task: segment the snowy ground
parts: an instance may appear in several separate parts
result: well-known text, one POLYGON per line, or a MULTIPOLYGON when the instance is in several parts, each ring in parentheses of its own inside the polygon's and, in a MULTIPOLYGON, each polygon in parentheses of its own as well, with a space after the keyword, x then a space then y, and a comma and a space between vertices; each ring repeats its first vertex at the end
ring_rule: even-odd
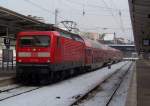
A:
POLYGON ((133 70, 133 64, 131 68, 130 68, 131 70, 126 74, 128 75, 125 75, 128 70, 127 70, 131 64, 131 62, 128 63, 130 64, 128 64, 121 69, 120 71, 115 74, 114 73, 111 77, 101 84, 100 85, 100 86, 89 94, 86 98, 82 100, 76 105, 74 106, 106 106, 106 105, 110 99, 116 89, 118 85, 122 79, 122 78, 124 79, 116 93, 113 98, 109 104, 109 106, 124 106, 126 101, 127 93, 128 95, 129 82, 130 82, 133 70))
POLYGON ((128 92, 130 81, 131 81, 134 69, 132 68, 135 68, 135 64, 133 65, 132 65, 131 69, 127 76, 125 76, 125 78, 121 84, 119 88, 113 98, 109 105, 112 106, 125 106, 127 98, 128 92))
MULTIPOLYGON (((95 87, 97 85, 101 83, 107 78, 114 73, 120 68, 129 62, 125 61, 127 62, 121 62, 114 65, 112 65, 111 69, 105 68, 100 69, 96 71, 82 75, 77 77, 60 82, 52 85, 46 86, 36 90, 17 96, 10 98, 6 100, 0 101, 0 106, 69 106, 79 98, 95 87)), ((0 96, 1 98, 1 93, 0 96)))

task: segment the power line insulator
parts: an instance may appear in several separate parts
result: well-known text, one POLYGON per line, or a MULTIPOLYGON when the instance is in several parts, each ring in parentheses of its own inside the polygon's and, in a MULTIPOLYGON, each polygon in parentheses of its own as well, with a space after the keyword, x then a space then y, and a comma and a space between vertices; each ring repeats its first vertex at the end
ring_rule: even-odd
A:
POLYGON ((85 11, 83 11, 83 17, 85 15, 85 11))

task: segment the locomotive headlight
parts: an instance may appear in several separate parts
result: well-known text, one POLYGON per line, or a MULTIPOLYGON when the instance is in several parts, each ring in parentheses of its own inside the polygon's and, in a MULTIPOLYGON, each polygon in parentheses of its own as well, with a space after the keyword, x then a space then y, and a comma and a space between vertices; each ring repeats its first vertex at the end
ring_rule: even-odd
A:
POLYGON ((31 53, 29 52, 19 52, 18 55, 18 57, 31 57, 31 53))
POLYGON ((50 62, 49 58, 47 61, 48 62, 50 62))
POLYGON ((50 53, 48 52, 38 52, 38 57, 50 57, 50 53))
POLYGON ((22 62, 23 61, 19 59, 18 62, 22 62))

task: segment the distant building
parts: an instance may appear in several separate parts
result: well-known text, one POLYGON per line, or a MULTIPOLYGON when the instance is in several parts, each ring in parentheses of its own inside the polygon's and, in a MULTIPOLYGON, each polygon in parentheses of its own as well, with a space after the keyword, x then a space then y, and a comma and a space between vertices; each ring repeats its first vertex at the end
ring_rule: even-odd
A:
POLYGON ((116 39, 116 44, 134 44, 134 42, 129 40, 130 39, 127 39, 119 37, 119 38, 116 39))
POLYGON ((80 35, 92 40, 93 40, 106 44, 133 44, 135 43, 127 39, 120 37, 117 38, 115 34, 116 33, 105 33, 101 34, 93 32, 81 32, 80 35))
POLYGON ((116 44, 125 44, 125 39, 123 38, 117 38, 116 42, 117 40, 116 44))
POLYGON ((115 35, 115 33, 106 33, 105 35, 104 33, 103 39, 105 44, 115 44, 116 43, 116 39, 117 39, 115 35))
POLYGON ((133 44, 135 43, 127 39, 121 37, 117 37, 116 38, 115 33, 106 33, 104 34, 102 39, 103 39, 105 44, 133 44))

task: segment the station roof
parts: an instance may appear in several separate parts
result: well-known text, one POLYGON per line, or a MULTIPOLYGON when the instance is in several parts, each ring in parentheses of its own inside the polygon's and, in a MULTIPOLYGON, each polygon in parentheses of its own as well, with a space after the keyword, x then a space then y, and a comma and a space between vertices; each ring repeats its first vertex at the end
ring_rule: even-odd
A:
POLYGON ((11 37, 15 37, 16 33, 22 30, 37 28, 48 28, 46 27, 51 26, 47 24, 39 21, 33 18, 26 16, 20 14, 13 11, 0 6, 0 36, 6 36, 7 28, 8 28, 9 35, 11 35, 11 37))
POLYGON ((150 50, 148 46, 143 46, 143 39, 150 39, 150 0, 129 0, 129 4, 131 17, 132 23, 134 34, 135 41, 136 43, 136 47, 138 51, 145 50, 143 51, 148 51, 150 50))
POLYGON ((0 37, 6 37, 8 31, 8 34, 11 39, 12 38, 16 38, 17 33, 21 31, 28 30, 38 30, 43 31, 41 30, 48 31, 46 30, 50 31, 48 30, 55 31, 60 31, 68 33, 75 34, 64 30, 57 27, 52 24, 49 24, 41 22, 31 17, 26 16, 13 11, 0 6, 0 37))

